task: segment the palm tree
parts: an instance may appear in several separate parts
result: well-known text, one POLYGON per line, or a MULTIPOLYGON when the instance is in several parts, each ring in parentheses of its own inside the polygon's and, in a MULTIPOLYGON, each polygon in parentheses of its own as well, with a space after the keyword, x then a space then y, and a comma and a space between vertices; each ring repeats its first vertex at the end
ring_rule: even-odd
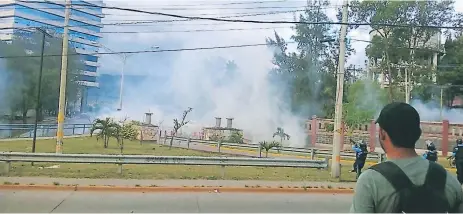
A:
POLYGON ((96 119, 94 122, 90 131, 92 137, 95 131, 99 131, 97 135, 97 140, 101 138, 104 140, 104 148, 108 148, 109 140, 110 137, 114 137, 119 140, 119 124, 115 123, 111 118, 107 117, 106 119, 96 119))
POLYGON ((261 141, 263 142, 259 142, 259 146, 264 149, 265 149, 266 153, 266 157, 267 159, 268 155, 269 150, 275 147, 278 148, 280 147, 280 144, 278 142, 274 141, 266 142, 268 141, 261 141))
POLYGON ((283 140, 287 139, 288 140, 290 139, 290 135, 289 135, 286 133, 285 133, 283 128, 278 127, 276 132, 273 135, 273 139, 275 136, 279 136, 280 138, 280 146, 276 149, 278 149, 278 153, 280 153, 280 147, 282 146, 283 140))

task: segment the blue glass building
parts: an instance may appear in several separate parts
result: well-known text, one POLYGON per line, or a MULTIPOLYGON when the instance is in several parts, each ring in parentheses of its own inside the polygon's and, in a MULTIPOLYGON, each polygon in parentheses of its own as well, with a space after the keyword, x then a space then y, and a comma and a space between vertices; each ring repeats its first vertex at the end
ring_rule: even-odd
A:
MULTIPOLYGON (((97 100, 99 83, 98 82, 98 73, 97 71, 99 66, 97 53, 100 46, 102 22, 103 15, 101 7, 97 7, 81 6, 85 4, 88 5, 103 6, 103 0, 71 0, 72 4, 71 14, 69 24, 69 39, 71 47, 74 47, 81 56, 85 64, 85 68, 82 72, 81 78, 79 83, 84 86, 80 96, 81 104, 80 108, 85 111, 88 107, 96 104, 97 100)), ((41 3, 36 0, 29 2, 25 1, 7 0, 2 0, 0 3, 0 40, 11 40, 14 34, 20 33, 21 29, 29 27, 46 27, 50 29, 54 29, 56 33, 62 33, 64 24, 64 10, 65 0, 47 0, 52 3, 41 3)))

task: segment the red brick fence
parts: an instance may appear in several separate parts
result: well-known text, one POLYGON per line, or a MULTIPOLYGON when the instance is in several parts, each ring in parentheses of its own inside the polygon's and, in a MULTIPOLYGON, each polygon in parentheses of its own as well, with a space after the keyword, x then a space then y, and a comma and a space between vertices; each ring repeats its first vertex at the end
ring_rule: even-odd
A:
MULTIPOLYGON (((436 145, 438 149, 442 151, 443 156, 447 156, 447 154, 455 145, 456 139, 463 138, 463 124, 450 124, 448 120, 444 120, 443 122, 432 122, 422 121, 421 124, 422 134, 417 144, 417 148, 425 149, 425 140, 432 140, 436 145)), ((341 148, 350 145, 350 139, 357 141, 357 140, 362 139, 369 142, 370 151, 374 151, 376 147, 380 147, 378 140, 378 127, 373 120, 368 124, 364 124, 359 126, 352 130, 347 130, 343 124, 343 130, 341 133, 341 139, 343 139, 341 143, 341 148)), ((312 119, 307 122, 307 130, 313 147, 317 144, 332 144, 334 121, 335 120, 318 118, 314 116, 312 119)))

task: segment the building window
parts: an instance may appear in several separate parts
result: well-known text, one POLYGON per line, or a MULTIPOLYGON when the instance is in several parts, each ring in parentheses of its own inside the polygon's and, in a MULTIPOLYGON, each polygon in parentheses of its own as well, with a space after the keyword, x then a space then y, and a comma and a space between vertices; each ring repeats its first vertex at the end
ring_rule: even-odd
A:
POLYGON ((102 13, 100 12, 102 11, 101 7, 99 7, 95 5, 91 4, 88 3, 80 0, 72 0, 72 4, 78 4, 79 6, 84 5, 89 5, 96 6, 96 7, 93 7, 89 6, 85 8, 95 11, 96 12, 102 13))
POLYGON ((82 57, 85 61, 98 62, 98 57, 90 55, 82 55, 82 57))
POLYGON ((90 76, 82 75, 81 78, 82 81, 95 82, 97 81, 97 77, 95 76, 90 76))
POLYGON ((97 70, 97 67, 93 66, 85 65, 85 71, 94 72, 98 71, 97 70))
POLYGON ((73 9, 71 10, 71 14, 79 17, 83 17, 97 22, 101 22, 101 18, 94 15, 93 15, 83 12, 73 9))

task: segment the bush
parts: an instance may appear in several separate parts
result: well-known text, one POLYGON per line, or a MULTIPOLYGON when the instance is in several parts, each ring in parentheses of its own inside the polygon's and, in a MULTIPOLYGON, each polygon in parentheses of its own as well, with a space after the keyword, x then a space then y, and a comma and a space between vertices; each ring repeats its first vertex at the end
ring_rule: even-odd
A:
POLYGON ((237 131, 233 131, 229 137, 228 142, 231 143, 238 144, 242 144, 243 142, 243 134, 241 132, 237 131))
POLYGON ((136 129, 134 124, 132 123, 125 123, 127 124, 123 124, 122 128, 121 133, 123 139, 134 140, 135 140, 138 134, 138 130, 136 129))

